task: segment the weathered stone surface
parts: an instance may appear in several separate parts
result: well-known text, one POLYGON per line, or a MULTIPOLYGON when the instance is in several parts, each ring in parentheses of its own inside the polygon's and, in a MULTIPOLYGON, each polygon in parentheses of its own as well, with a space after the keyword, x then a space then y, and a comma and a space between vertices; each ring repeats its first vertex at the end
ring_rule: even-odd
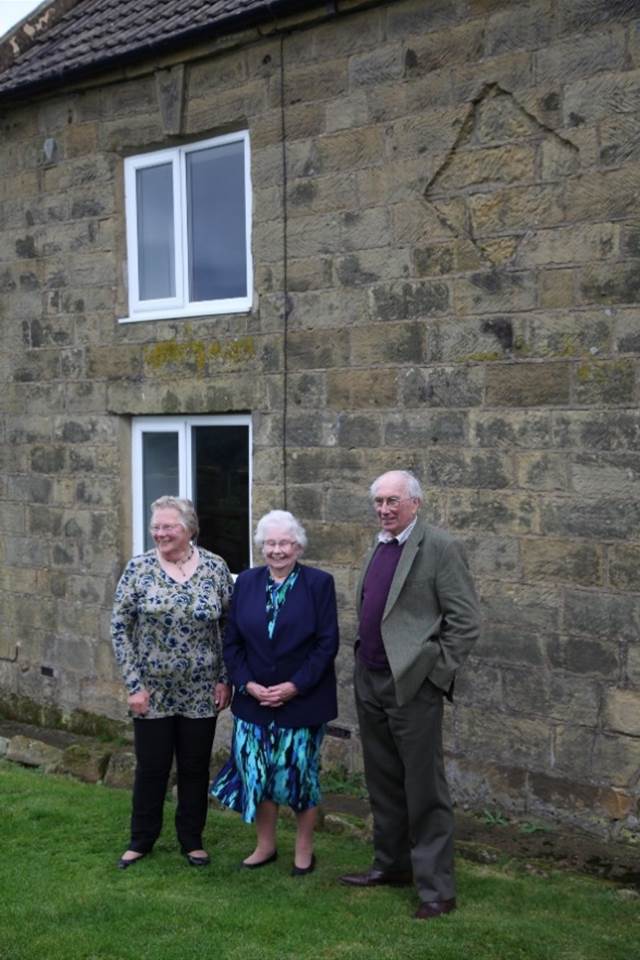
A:
POLYGON ((27 766, 42 767, 49 771, 57 771, 62 759, 63 750, 42 741, 32 739, 18 734, 10 739, 9 747, 6 753, 6 759, 27 766))
POLYGON ((135 753, 124 751, 119 751, 112 754, 109 760, 104 777, 104 784, 111 787, 118 787, 128 789, 132 789, 135 769, 135 753))
POLYGON ((640 737, 640 691, 628 689, 616 689, 607 691, 605 710, 605 728, 614 731, 633 736, 640 737))
POLYGON ((104 777, 111 755, 111 751, 96 744, 87 745, 78 743, 70 746, 65 749, 59 765, 59 772, 73 776, 86 782, 96 783, 104 777))
MULTIPOLYGON (((339 661, 340 721, 354 736, 331 744, 331 758, 359 770, 362 766, 351 680, 356 569, 376 527, 366 499, 370 480, 389 467, 414 469, 425 485, 424 515, 463 537, 484 603, 483 637, 446 721, 446 739, 459 796, 512 809, 545 809, 576 823, 607 822, 631 831, 638 806, 636 696, 640 683, 638 588, 639 362, 640 30, 633 0, 529 0, 525 5, 498 0, 401 0, 379 4, 351 1, 287 18, 197 47, 176 68, 157 61, 78 92, 58 84, 53 97, 6 103, 2 128, 0 287, 6 319, 0 363, 0 530, 1 652, 19 660, 0 662, 0 688, 36 702, 58 722, 78 707, 122 718, 122 690, 110 649, 108 620, 114 585, 130 549, 130 421, 133 416, 251 413, 252 419, 252 515, 286 502, 309 530, 309 559, 335 574, 344 642, 339 661), (116 324, 129 311, 122 157, 175 146, 169 129, 189 143, 240 128, 249 129, 254 303, 249 312, 116 324), (157 70, 186 84, 170 84, 158 103, 157 70), (45 163, 43 142, 56 141, 45 163)), ((110 762, 110 776, 131 782, 131 756, 110 762)))

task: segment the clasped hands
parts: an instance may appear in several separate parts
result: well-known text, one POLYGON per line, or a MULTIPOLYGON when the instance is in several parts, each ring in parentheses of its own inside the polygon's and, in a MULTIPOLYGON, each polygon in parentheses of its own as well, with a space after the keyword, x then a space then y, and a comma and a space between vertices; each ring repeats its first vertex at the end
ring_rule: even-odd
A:
POLYGON ((288 681, 267 687, 251 680, 245 687, 247 693, 253 697, 259 702, 261 706, 276 708, 283 706, 289 700, 296 696, 298 692, 297 687, 292 682, 288 681))

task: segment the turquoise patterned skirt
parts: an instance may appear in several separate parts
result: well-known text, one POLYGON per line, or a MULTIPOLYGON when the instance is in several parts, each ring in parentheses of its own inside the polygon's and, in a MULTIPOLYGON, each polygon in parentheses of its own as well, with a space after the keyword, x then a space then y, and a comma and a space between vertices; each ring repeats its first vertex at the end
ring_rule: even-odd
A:
POLYGON ((235 718, 231 754, 229 759, 211 784, 210 794, 226 806, 241 814, 247 824, 255 820, 257 806, 263 801, 270 800, 279 805, 288 805, 297 813, 318 805, 320 801, 319 771, 320 749, 326 726, 294 728, 279 727, 273 722, 265 726, 235 718))

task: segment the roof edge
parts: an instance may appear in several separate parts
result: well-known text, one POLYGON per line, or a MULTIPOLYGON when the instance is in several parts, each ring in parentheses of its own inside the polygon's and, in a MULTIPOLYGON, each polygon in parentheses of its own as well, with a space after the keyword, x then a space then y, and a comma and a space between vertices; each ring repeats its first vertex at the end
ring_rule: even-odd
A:
MULTIPOLYGON (((166 53, 192 42, 212 37, 212 24, 205 24, 178 32, 158 42, 142 43, 129 51, 111 56, 89 65, 85 64, 68 69, 62 68, 41 78, 17 85, 8 92, 13 99, 22 100, 51 87, 84 80, 120 66, 124 66, 141 57, 148 57, 156 53, 166 53)), ((214 28, 216 35, 229 35, 250 27, 291 15, 302 14, 315 7, 322 10, 323 16, 332 16, 338 12, 336 0, 265 0, 264 6, 258 10, 235 12, 217 21, 214 28)), ((49 29, 81 0, 49 0, 16 28, 0 46, 0 74, 32 44, 37 36, 49 29), (10 46, 12 57, 8 63, 2 63, 5 46, 10 46)), ((0 101, 6 98, 0 93, 0 101)))
POLYGON ((37 40, 40 35, 48 30, 54 25, 81 0, 44 0, 38 6, 9 30, 0 41, 0 72, 5 70, 37 40))

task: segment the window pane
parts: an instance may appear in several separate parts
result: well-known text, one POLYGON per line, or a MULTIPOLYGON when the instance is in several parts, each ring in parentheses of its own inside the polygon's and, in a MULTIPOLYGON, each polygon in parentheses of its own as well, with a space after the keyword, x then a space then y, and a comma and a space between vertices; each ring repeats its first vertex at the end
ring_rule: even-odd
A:
POLYGON ((243 297, 247 295, 246 271, 246 251, 244 145, 242 141, 188 152, 186 156, 187 178, 189 254, 189 300, 198 301, 243 297))
POLYGON ((150 549, 153 545, 153 540, 148 530, 151 503, 159 497, 164 495, 179 496, 178 436, 176 432, 166 433, 148 432, 143 434, 142 445, 143 480, 144 540, 144 550, 150 549))
POLYGON ((141 300, 175 297, 175 267, 172 163, 138 169, 136 176, 139 294, 141 300))
POLYGON ((194 500, 198 514, 200 526, 199 544, 222 556, 235 574, 249 567, 249 471, 248 426, 202 426, 192 428, 192 441, 194 500))

